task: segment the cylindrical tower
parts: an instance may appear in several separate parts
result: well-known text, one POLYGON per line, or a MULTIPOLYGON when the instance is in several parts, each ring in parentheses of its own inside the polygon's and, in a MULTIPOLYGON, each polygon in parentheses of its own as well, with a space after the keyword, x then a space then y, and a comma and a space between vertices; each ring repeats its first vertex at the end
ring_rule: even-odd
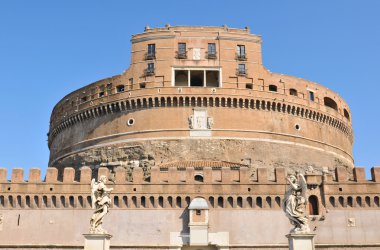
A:
POLYGON ((171 163, 179 167, 185 164, 211 165, 218 161, 222 164, 244 164, 253 168, 283 166, 290 168, 306 168, 310 166, 316 168, 345 166, 350 170, 353 166, 352 150, 353 136, 349 107, 338 94, 318 84, 299 78, 269 72, 262 64, 261 49, 261 37, 250 33, 249 29, 236 29, 225 27, 205 27, 179 26, 173 27, 169 26, 162 28, 146 28, 143 33, 132 36, 131 66, 120 75, 97 81, 68 94, 54 107, 51 117, 48 142, 50 150, 50 165, 59 168, 70 166, 77 168, 84 166, 142 166, 147 176, 151 166, 171 163))

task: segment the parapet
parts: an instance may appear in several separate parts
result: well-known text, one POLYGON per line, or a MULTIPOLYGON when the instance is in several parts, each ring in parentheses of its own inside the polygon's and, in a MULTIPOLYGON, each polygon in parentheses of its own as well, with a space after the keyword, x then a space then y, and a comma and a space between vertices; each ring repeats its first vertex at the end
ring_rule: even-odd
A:
MULTIPOLYGON (((116 184, 286 184, 286 169, 283 167, 274 168, 274 179, 270 177, 268 168, 259 168, 252 170, 247 166, 240 166, 213 168, 214 167, 192 168, 160 167, 156 166, 151 168, 150 174, 146 175, 142 168, 136 167, 132 170, 131 176, 129 176, 125 168, 119 167, 111 171, 105 167, 100 167, 95 172, 89 167, 84 166, 79 171, 79 180, 75 179, 76 174, 74 168, 68 167, 64 169, 62 178, 59 178, 59 171, 55 168, 49 167, 46 172, 46 176, 43 181, 41 177, 41 170, 37 168, 33 168, 29 170, 29 178, 24 180, 24 169, 20 168, 13 169, 11 175, 11 180, 7 180, 7 168, 0 168, 0 183, 40 183, 53 184, 57 183, 70 184, 74 183, 83 184, 89 184, 95 173, 98 179, 102 175, 106 176, 116 184), (250 178, 257 175, 256 179, 250 178)), ((327 184, 334 183, 380 183, 380 166, 375 166, 371 168, 371 179, 367 181, 364 167, 355 167, 353 171, 353 178, 349 178, 349 173, 345 167, 337 167, 334 174, 330 175, 326 174, 321 174, 305 173, 309 180, 313 181, 315 176, 319 176, 324 179, 327 184)))

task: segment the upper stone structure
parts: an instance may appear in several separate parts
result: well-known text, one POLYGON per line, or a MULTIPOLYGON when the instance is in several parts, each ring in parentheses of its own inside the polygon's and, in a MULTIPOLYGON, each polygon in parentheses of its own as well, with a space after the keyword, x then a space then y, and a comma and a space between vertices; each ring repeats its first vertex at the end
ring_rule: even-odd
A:
POLYGON ((180 168, 182 164, 209 164, 215 162, 246 165, 253 169, 260 167, 285 167, 289 169, 306 169, 311 166, 318 171, 325 167, 331 170, 343 166, 349 169, 353 168, 352 146, 353 138, 350 109, 343 99, 336 93, 319 84, 295 77, 269 72, 262 64, 261 37, 250 33, 249 29, 238 29, 226 27, 214 27, 172 26, 168 25, 163 28, 146 28, 144 33, 132 35, 131 66, 121 74, 92 83, 65 96, 54 108, 51 117, 48 142, 50 150, 50 165, 58 168, 62 172, 64 167, 90 166, 95 168, 103 166, 110 168, 122 165, 129 171, 136 166, 143 169, 145 177, 149 178, 151 167, 172 164, 180 168))

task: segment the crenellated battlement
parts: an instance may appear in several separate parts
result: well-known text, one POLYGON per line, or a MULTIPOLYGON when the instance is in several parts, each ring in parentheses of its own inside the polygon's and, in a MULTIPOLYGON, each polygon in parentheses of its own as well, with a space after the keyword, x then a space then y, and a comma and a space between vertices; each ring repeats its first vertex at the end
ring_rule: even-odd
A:
MULTIPOLYGON (((253 171, 250 170, 248 166, 242 165, 238 167, 234 166, 230 167, 216 167, 186 168, 159 166, 152 167, 148 178, 144 174, 143 169, 138 167, 132 169, 131 179, 128 175, 124 167, 118 167, 113 170, 103 167, 93 170, 89 167, 82 167, 79 171, 79 180, 76 180, 76 176, 75 169, 71 167, 64 168, 63 175, 59 178, 58 169, 52 167, 47 169, 45 178, 43 181, 40 168, 30 168, 28 180, 24 178, 24 169, 20 168, 13 168, 11 174, 11 179, 7 180, 7 168, 0 168, 0 184, 89 184, 92 178, 98 178, 102 175, 106 176, 117 185, 124 184, 225 184, 266 184, 270 183, 285 184, 286 169, 282 167, 278 167, 273 170, 274 174, 274 178, 270 178, 269 169, 265 168, 258 168, 253 171), (256 179, 251 177, 256 175, 256 179)), ((324 180, 326 184, 370 183, 380 183, 380 166, 375 166, 371 168, 371 178, 367 179, 364 167, 355 167, 351 175, 345 167, 337 167, 333 173, 307 172, 306 177, 314 182, 317 177, 320 181, 324 180)))
MULTIPOLYGON (((66 167, 61 178, 56 168, 47 168, 45 180, 41 179, 41 170, 37 168, 30 169, 28 179, 24 180, 24 170, 20 168, 12 169, 11 180, 7 180, 7 169, 0 168, 0 207, 7 209, 72 208, 90 209, 91 205, 90 190, 90 182, 93 177, 99 178, 102 174, 109 177, 110 181, 108 185, 114 188, 111 195, 114 208, 134 209, 147 208, 186 208, 191 199, 200 195, 207 199, 211 208, 235 208, 280 209, 286 186, 286 168, 275 168, 272 173, 266 168, 258 168, 252 171, 246 166, 242 165, 238 167, 236 165, 229 167, 190 167, 182 168, 163 166, 152 167, 148 178, 144 173, 142 168, 135 167, 130 175, 123 167, 118 167, 111 171, 106 166, 93 171, 90 167, 82 167, 77 181, 74 167, 66 167)), ((380 208, 380 167, 372 167, 371 172, 371 180, 366 179, 364 168, 358 167, 350 174, 345 167, 338 167, 333 173, 309 172, 305 174, 309 190, 309 195, 317 197, 321 208, 332 209, 361 208, 380 208)))

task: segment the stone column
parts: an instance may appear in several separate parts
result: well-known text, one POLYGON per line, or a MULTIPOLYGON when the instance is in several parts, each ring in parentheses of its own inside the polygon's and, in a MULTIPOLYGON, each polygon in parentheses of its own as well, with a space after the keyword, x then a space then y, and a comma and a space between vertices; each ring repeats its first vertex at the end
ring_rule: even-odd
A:
POLYGON ((289 246, 289 250, 315 250, 313 237, 314 239, 315 234, 306 233, 302 233, 296 234, 292 233, 294 234, 289 234, 285 236, 288 238, 289 246))
POLYGON ((109 250, 110 248, 110 240, 112 236, 113 235, 107 234, 83 234, 85 238, 85 241, 84 250, 109 250))

